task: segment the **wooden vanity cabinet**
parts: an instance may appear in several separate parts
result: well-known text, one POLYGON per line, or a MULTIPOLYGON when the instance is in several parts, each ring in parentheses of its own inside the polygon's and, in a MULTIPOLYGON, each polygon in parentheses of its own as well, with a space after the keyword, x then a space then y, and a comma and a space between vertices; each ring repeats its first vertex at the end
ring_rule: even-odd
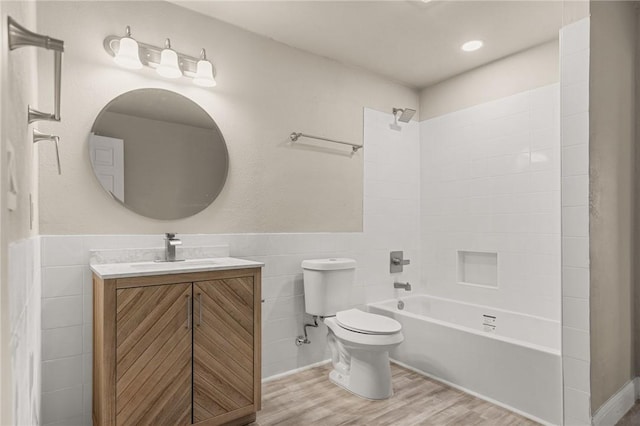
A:
POLYGON ((243 425, 254 421, 261 402, 261 268, 242 269, 111 279, 102 279, 94 274, 93 425, 243 425))

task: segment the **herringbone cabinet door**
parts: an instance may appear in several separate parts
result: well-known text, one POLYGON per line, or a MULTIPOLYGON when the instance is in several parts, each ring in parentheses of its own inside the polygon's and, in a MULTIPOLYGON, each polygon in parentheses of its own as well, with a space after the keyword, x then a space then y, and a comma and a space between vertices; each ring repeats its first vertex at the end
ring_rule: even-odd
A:
POLYGON ((191 283, 121 289, 117 291, 117 302, 116 397, 117 425, 191 425, 192 389, 192 358, 191 301, 192 287, 191 283))
POLYGON ((252 276, 194 283, 194 423, 218 417, 236 411, 254 407, 254 285, 252 276))

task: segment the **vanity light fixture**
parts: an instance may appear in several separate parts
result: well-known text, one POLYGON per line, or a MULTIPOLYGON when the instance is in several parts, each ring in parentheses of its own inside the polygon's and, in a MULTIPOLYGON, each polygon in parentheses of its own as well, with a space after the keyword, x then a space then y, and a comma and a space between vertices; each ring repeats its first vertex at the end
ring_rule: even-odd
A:
POLYGON ((131 36, 130 27, 127 25, 125 32, 126 35, 119 40, 119 47, 114 59, 117 64, 125 68, 132 69, 141 69, 143 65, 140 60, 139 55, 139 47, 137 42, 131 36))
POLYGON ((170 39, 167 38, 165 42, 165 48, 161 51, 161 55, 160 64, 156 67, 156 72, 160 75, 167 78, 177 78, 183 75, 178 64, 178 58, 177 54, 171 47, 170 39))
POLYGON ((206 56, 206 52, 204 48, 203 48, 200 55, 200 59, 197 63, 197 69, 196 74, 194 78, 194 84, 204 87, 215 87, 217 83, 216 82, 213 75, 213 65, 207 60, 206 56))
POLYGON ((184 76, 193 79, 194 84, 204 87, 212 87, 216 86, 215 75, 215 69, 210 61, 206 57, 205 49, 201 49, 200 58, 184 54, 172 49, 170 39, 166 39, 164 47, 159 47, 138 41, 132 38, 130 29, 127 25, 125 36, 109 35, 104 40, 103 45, 108 54, 114 57, 114 61, 125 68, 134 69, 139 69, 143 66, 154 68, 159 75, 168 78, 177 78, 184 76))
POLYGON ((466 52, 471 52, 475 51, 479 49, 483 46, 483 41, 481 40, 470 40, 472 41, 465 42, 461 47, 462 50, 466 52))

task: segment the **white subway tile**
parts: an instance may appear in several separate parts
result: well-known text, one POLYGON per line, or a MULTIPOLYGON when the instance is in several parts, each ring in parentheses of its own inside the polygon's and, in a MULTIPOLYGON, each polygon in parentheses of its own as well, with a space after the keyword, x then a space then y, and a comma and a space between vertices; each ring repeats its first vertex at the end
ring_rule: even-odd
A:
POLYGON ((565 386, 564 391, 564 408, 565 424, 570 425, 591 425, 591 418, 590 395, 589 393, 579 391, 565 386), (577 421, 581 423, 574 423, 577 421))
POLYGON ((561 63, 561 81, 563 86, 565 86, 589 81, 589 49, 583 49, 570 54, 563 55, 561 63))
POLYGON ((302 333, 302 328, 305 318, 302 314, 293 317, 283 318, 270 321, 263 323, 263 333, 262 338, 264 343, 277 341, 289 338, 293 340, 302 333))
POLYGON ((588 332, 575 329, 569 327, 563 326, 562 335, 562 352, 564 357, 570 357, 586 361, 590 361, 590 338, 588 332))
POLYGON ((565 386, 586 393, 590 393, 590 363, 585 361, 566 357, 563 360, 563 373, 565 386))
POLYGON ((43 393, 42 398, 42 423, 45 425, 55 422, 67 419, 72 419, 81 415, 83 406, 82 401, 82 385, 71 388, 43 393))
POLYGON ((572 237, 589 237, 589 210, 588 206, 584 205, 582 206, 567 206, 562 208, 562 232, 563 236, 572 237))
POLYGON ((92 400, 93 392, 92 385, 90 384, 85 384, 83 387, 83 413, 87 414, 92 412, 92 400))
POLYGON ((589 110, 589 82, 587 81, 561 87, 562 93, 561 111, 562 117, 565 117, 584 112, 589 110))
POLYGON ((587 175, 589 172, 589 148, 588 144, 581 144, 562 148, 562 176, 583 175, 587 175))
POLYGON ((42 391, 47 392, 77 386, 83 384, 82 357, 77 356, 42 362, 42 391))
POLYGON ((563 267, 562 272, 562 280, 563 296, 570 297, 588 299, 590 287, 589 272, 588 268, 583 268, 563 267))
POLYGON ((275 277, 269 277, 264 279, 262 285, 262 297, 269 300, 285 297, 290 297, 303 294, 303 284, 302 267, 297 275, 290 275, 275 277))
POLYGON ((74 418, 66 418, 62 420, 50 423, 45 424, 42 426, 92 426, 92 422, 90 418, 88 419, 86 415, 82 415, 73 417, 74 418))
POLYGON ((83 297, 83 324, 91 324, 93 321, 93 296, 90 292, 89 294, 85 293, 82 297, 83 297))
POLYGON ((44 330, 42 331, 43 347, 42 347, 43 361, 82 354, 82 326, 74 326, 68 327, 44 330))
MULTIPOLYGON (((295 337, 293 338, 288 338, 272 342, 266 343, 264 347, 262 359, 264 364, 270 364, 275 363, 282 359, 296 356, 300 348, 295 343, 295 337)), ((327 342, 323 339, 320 341, 313 339, 311 344, 315 344, 316 346, 323 345, 327 342)))
POLYGON ((42 329, 49 329, 79 325, 83 323, 83 307, 82 296, 69 296, 67 297, 48 298, 42 300, 42 329))
POLYGON ((62 267, 46 267, 42 269, 42 298, 53 297, 79 295, 83 293, 83 273, 84 267, 80 266, 66 266, 62 267))
POLYGON ((83 384, 88 385, 92 385, 92 380, 93 358, 92 353, 85 353, 82 357, 82 362, 83 366, 82 368, 83 384))
POLYGON ((88 258, 83 248, 83 241, 82 237, 76 236, 43 236, 41 239, 41 256, 43 266, 64 266, 83 265, 87 263, 88 258))
POLYGON ((541 128, 533 128, 530 139, 530 149, 533 151, 552 148, 556 148, 559 144, 560 136, 560 131, 556 125, 551 127, 541 128))
POLYGON ((269 300, 265 301, 262 307, 262 317, 264 322, 285 318, 294 318, 300 315, 304 312, 304 300, 302 296, 291 297, 269 300))
POLYGON ((82 337, 83 353, 87 354, 88 353, 92 353, 93 347, 93 340, 92 336, 93 330, 93 324, 85 324, 81 327, 83 328, 82 332, 83 336, 82 337))
POLYGON ((565 26, 560 31, 560 54, 562 59, 576 52, 590 48, 590 18, 585 18, 565 26))
POLYGON ((562 146, 564 147, 582 144, 588 145, 589 141, 589 115, 588 111, 586 111, 567 117, 562 117, 562 146))
POLYGON ((583 175, 581 176, 571 176, 562 178, 562 206, 570 206, 589 205, 589 175, 583 175))
POLYGON ((562 323, 564 326, 573 328, 588 332, 589 330, 589 301, 586 299, 566 297, 562 297, 562 323))
POLYGON ((589 267, 589 239, 584 237, 564 237, 562 240, 562 261, 564 266, 572 267, 587 268, 589 267))

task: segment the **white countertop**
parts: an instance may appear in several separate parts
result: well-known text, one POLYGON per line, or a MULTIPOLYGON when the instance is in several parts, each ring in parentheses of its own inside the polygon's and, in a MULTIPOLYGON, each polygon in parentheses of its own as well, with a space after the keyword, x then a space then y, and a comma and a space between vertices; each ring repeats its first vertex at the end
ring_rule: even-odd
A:
POLYGON ((126 263, 92 264, 90 266, 92 271, 103 279, 128 278, 164 274, 172 274, 239 269, 245 268, 264 267, 263 263, 241 259, 228 257, 218 257, 220 258, 197 259, 189 259, 184 261, 170 262, 140 262, 126 263))

